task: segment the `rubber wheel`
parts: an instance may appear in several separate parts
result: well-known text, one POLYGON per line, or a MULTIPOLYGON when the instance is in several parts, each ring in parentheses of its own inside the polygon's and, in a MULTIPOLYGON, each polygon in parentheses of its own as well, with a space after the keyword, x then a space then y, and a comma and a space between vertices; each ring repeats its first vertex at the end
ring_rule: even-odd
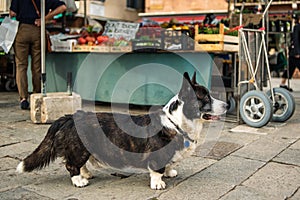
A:
POLYGON ((273 108, 270 100, 268 96, 264 93, 260 91, 253 90, 248 92, 243 95, 240 101, 240 115, 243 121, 250 126, 253 127, 259 128, 267 124, 270 120, 272 116, 273 112, 273 108))
POLYGON ((227 109, 227 113, 232 114, 235 112, 236 108, 236 100, 232 97, 231 96, 227 102, 229 106, 228 111, 227 109))
POLYGON ((8 79, 5 84, 5 89, 8 91, 15 91, 17 88, 15 81, 11 79, 8 79))
MULTIPOLYGON (((285 89, 283 88, 273 88, 274 93, 275 103, 273 106, 273 115, 271 120, 275 122, 284 122, 290 118, 293 114, 295 110, 295 100, 291 93, 285 89)), ((271 91, 271 90, 268 90, 266 94, 271 100, 273 104, 272 98, 271 91)))

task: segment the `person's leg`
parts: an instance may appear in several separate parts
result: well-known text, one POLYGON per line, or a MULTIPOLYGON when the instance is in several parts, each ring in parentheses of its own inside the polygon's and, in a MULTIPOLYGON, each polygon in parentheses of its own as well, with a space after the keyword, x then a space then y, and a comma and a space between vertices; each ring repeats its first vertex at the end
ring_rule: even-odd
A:
POLYGON ((296 68, 299 64, 300 59, 295 58, 294 56, 290 56, 289 59, 289 64, 288 62, 289 66, 288 65, 289 69, 290 70, 285 70, 282 76, 280 87, 284 88, 290 91, 293 91, 291 87, 290 89, 286 84, 287 79, 291 79, 296 68))
POLYGON ((28 86, 27 77, 28 59, 30 44, 30 42, 27 37, 28 33, 26 32, 23 24, 21 24, 15 40, 14 47, 15 54, 16 70, 16 79, 20 100, 26 100, 28 97, 28 86))
POLYGON ((300 60, 299 58, 291 57, 291 59, 289 59, 289 64, 290 62, 289 67, 289 77, 287 78, 291 79, 297 66, 300 67, 300 60))
POLYGON ((36 26, 34 26, 32 32, 32 40, 31 57, 32 61, 31 66, 32 77, 33 93, 40 93, 41 91, 41 43, 40 28, 36 26))

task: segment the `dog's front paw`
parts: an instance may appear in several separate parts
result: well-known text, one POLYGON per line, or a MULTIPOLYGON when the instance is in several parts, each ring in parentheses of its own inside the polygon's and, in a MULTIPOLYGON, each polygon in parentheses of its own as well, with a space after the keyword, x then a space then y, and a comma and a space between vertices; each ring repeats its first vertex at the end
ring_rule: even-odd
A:
POLYGON ((151 189, 155 190, 159 190, 167 188, 166 187, 166 183, 160 179, 161 180, 157 180, 155 181, 151 179, 151 189))
POLYGON ((78 176, 74 176, 70 179, 72 180, 72 184, 77 187, 86 187, 84 186, 88 185, 89 181, 85 178, 84 178, 80 175, 76 175, 78 176))
POLYGON ((167 177, 176 177, 178 173, 177 172, 175 169, 169 169, 165 171, 164 176, 167 177))
POLYGON ((151 189, 158 190, 164 189, 166 188, 166 184, 162 179, 163 174, 158 173, 153 171, 150 171, 150 175, 151 179, 150 185, 151 189))

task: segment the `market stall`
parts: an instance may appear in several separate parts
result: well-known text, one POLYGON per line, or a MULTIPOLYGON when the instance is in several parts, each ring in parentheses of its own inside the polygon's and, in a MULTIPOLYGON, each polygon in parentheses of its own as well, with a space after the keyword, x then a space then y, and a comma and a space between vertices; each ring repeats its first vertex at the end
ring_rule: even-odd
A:
POLYGON ((198 82, 206 87, 210 88, 213 68, 213 57, 215 52, 233 52, 238 50, 236 40, 227 41, 226 39, 231 37, 238 38, 234 36, 228 36, 224 37, 226 31, 223 25, 211 27, 206 27, 199 25, 191 27, 184 25, 179 26, 174 24, 169 28, 164 28, 157 26, 140 26, 140 24, 134 23, 115 21, 107 21, 103 31, 96 26, 88 26, 81 30, 79 34, 59 35, 52 35, 52 52, 46 55, 47 92, 57 92, 66 91, 67 79, 67 73, 71 72, 73 82, 72 87, 74 91, 80 94, 83 99, 95 101, 118 103, 126 103, 142 105, 164 105, 175 94, 179 91, 182 79, 182 74, 187 71, 190 74, 197 72, 198 82), (209 40, 202 36, 209 34, 214 34, 214 40, 209 40))

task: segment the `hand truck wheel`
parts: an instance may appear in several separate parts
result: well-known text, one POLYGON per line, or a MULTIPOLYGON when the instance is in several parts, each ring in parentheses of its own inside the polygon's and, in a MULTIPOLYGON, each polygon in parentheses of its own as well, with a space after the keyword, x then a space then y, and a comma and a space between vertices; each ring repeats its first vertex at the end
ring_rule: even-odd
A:
POLYGON ((253 90, 248 92, 243 95, 240 101, 240 115, 243 121, 249 126, 259 128, 267 124, 270 120, 272 116, 273 112, 273 108, 271 102, 269 98, 266 94, 261 91, 260 91, 253 90))
MULTIPOLYGON (((293 114, 295 110, 295 100, 291 93, 285 89, 283 88, 273 88, 274 95, 274 99, 275 101, 273 107, 273 112, 272 121, 277 122, 283 122, 289 119, 293 114)), ((272 101, 271 89, 266 93, 271 100, 272 101)))

